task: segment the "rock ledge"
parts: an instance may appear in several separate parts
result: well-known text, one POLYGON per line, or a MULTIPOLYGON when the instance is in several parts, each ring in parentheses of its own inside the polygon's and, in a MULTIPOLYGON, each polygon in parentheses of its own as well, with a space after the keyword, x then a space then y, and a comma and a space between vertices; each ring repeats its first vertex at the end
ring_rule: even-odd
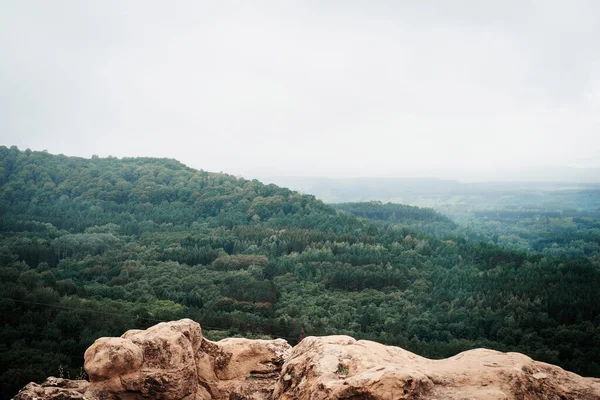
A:
POLYGON ((470 350, 444 360, 430 360, 399 348, 345 336, 307 337, 293 349, 283 339, 255 340, 234 338, 213 342, 203 337, 200 325, 188 319, 155 325, 145 330, 130 330, 118 338, 99 338, 85 353, 84 367, 90 378, 90 382, 48 378, 43 384, 29 383, 15 396, 15 400, 51 399, 128 400, 154 399, 173 400, 230 400, 303 399, 310 400, 333 399, 376 400, 409 399, 492 399, 600 399, 600 379, 584 378, 553 365, 535 361, 520 353, 505 353, 484 349, 470 350))

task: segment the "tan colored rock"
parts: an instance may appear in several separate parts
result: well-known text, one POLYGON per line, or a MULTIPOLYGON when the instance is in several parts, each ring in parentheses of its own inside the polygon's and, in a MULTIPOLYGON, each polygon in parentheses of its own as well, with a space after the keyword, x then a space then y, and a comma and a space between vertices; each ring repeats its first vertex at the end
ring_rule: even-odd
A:
POLYGON ((88 375, 94 380, 99 381, 107 379, 115 375, 122 375, 141 367, 143 360, 143 355, 141 349, 130 340, 122 338, 100 338, 91 346, 85 351, 85 368, 88 375))
POLYGON ((600 379, 584 378, 555 366, 535 361, 519 353, 505 353, 484 349, 470 350, 444 360, 430 360, 399 348, 362 340, 358 341, 348 336, 308 337, 293 349, 282 339, 273 340, 227 339, 215 342, 203 338, 200 325, 188 319, 155 325, 146 330, 132 330, 117 338, 100 338, 85 352, 85 367, 91 382, 50 378, 42 384, 29 383, 17 395, 14 400, 83 400, 147 400, 152 399, 175 400, 290 400, 359 399, 374 400, 425 399, 466 400, 543 399, 547 400, 600 399, 600 379))
POLYGON ((215 366, 215 374, 219 380, 217 385, 223 395, 223 399, 233 398, 238 399, 250 399, 255 400, 271 398, 274 385, 278 378, 283 364, 291 352, 291 347, 284 339, 268 340, 256 340, 241 338, 228 338, 216 343, 227 362, 215 366))
POLYGON ((375 400, 410 399, 470 399, 474 400, 517 399, 600 399, 600 380, 581 377, 555 366, 535 361, 519 353, 505 353, 484 349, 470 350, 444 360, 432 360, 421 357, 400 348, 382 345, 371 341, 357 341, 347 336, 307 337, 296 347, 283 367, 280 378, 275 387, 274 398, 283 399, 319 400, 324 399, 364 399, 375 400))
POLYGON ((86 392, 87 398, 110 399, 193 399, 210 398, 207 391, 199 385, 196 364, 196 355, 199 351, 203 340, 200 325, 190 319, 161 323, 144 330, 130 330, 118 338, 100 338, 86 351, 84 367, 92 383, 86 392))
POLYGON ((203 338, 200 325, 188 319, 166 323, 160 323, 145 330, 130 330, 118 338, 100 338, 85 352, 85 367, 91 383, 85 395, 91 399, 162 399, 166 400, 240 399, 264 399, 270 396, 286 356, 291 353, 291 347, 282 339, 272 340, 226 339, 216 343, 203 338))
POLYGON ((89 382, 84 380, 73 380, 51 377, 41 384, 31 382, 21 389, 17 395, 12 400, 35 400, 39 399, 58 400, 83 400, 85 391, 89 385, 89 382))
POLYGON ((284 361, 291 353, 291 348, 287 342, 283 339, 269 340, 256 340, 241 338, 229 338, 221 340, 217 343, 221 350, 230 356, 228 363, 224 364, 221 368, 217 368, 215 372, 219 379, 224 380, 238 379, 241 377, 247 377, 251 375, 267 375, 278 374, 284 361))

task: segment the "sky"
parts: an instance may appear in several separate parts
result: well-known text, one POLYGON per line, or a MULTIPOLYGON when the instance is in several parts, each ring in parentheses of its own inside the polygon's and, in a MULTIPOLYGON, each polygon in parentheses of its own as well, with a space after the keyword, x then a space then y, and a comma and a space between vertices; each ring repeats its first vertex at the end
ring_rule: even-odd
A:
POLYGON ((445 175, 498 176, 499 171, 571 167, 600 168, 600 1, 511 0, 505 1, 454 0, 386 1, 134 1, 0 1, 0 144, 77 156, 150 156, 175 158, 194 168, 248 177, 275 176, 355 177, 360 176, 410 177, 445 175))

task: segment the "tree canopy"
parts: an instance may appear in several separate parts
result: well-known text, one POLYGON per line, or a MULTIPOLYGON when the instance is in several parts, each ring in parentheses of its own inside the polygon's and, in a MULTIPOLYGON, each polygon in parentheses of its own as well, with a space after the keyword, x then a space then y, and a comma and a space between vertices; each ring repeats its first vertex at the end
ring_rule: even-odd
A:
MULTIPOLYGON (((200 322, 208 338, 217 339, 227 336, 284 337, 293 344, 303 335, 345 334, 403 347, 429 357, 446 357, 468 348, 482 347, 523 352, 530 356, 585 375, 600 376, 600 259, 591 253, 552 254, 505 247, 488 240, 473 240, 455 231, 460 228, 448 218, 427 209, 374 203, 329 206, 309 195, 252 180, 191 169, 174 160, 146 158, 77 158, 0 146, 0 381, 2 398, 9 398, 25 383, 58 374, 60 366, 71 378, 80 374, 84 351, 97 337, 121 335, 126 329, 145 328, 159 321, 188 317, 200 322)), ((554 223, 561 233, 570 229, 577 236, 577 219, 554 223)))

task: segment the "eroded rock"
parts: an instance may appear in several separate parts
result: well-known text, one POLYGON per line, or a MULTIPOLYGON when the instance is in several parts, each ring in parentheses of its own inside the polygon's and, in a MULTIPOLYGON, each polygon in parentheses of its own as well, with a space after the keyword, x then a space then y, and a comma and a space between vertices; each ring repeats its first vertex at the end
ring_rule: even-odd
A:
POLYGON ((226 356, 227 361, 215 367, 215 373, 218 380, 217 384, 224 398, 231 399, 250 399, 255 400, 271 398, 274 385, 278 378, 283 364, 291 352, 291 347, 284 339, 268 340, 255 340, 240 338, 222 339, 216 344, 226 356))
POLYGON ((470 399, 474 400, 527 399, 554 399, 558 400, 577 399, 600 399, 600 380, 581 377, 555 366, 535 361, 519 353, 505 353, 484 349, 470 350, 444 360, 430 360, 399 348, 363 340, 358 341, 348 336, 331 336, 327 337, 307 337, 293 349, 292 354, 283 367, 280 378, 275 387, 274 398, 285 400, 298 399, 314 400, 329 399, 367 399, 371 400, 414 399, 470 399))
POLYGON ((291 353, 291 347, 283 339, 271 340, 228 339, 217 342, 212 342, 204 338, 199 324, 189 319, 158 324, 145 330, 130 330, 118 338, 100 338, 85 352, 85 367, 91 383, 85 395, 91 399, 155 399, 171 400, 231 399, 263 399, 270 396, 286 356, 291 353))
POLYGON ((49 377, 41 384, 31 382, 21 389, 21 390, 12 400, 36 400, 40 399, 55 400, 84 400, 84 393, 89 386, 89 382, 84 380, 73 380, 51 377, 49 377))
POLYGON ((397 400, 402 399, 471 399, 475 400, 526 399, 566 400, 573 399, 600 399, 600 379, 584 378, 555 366, 535 361, 520 353, 505 353, 484 349, 470 350, 444 360, 430 360, 399 348, 344 336, 308 337, 293 349, 282 339, 271 340, 229 339, 213 342, 203 337, 200 325, 188 319, 155 325, 147 330, 130 330, 118 338, 100 338, 85 352, 85 367, 91 382, 50 378, 42 384, 31 383, 24 387, 14 399, 20 400, 47 399, 131 400, 152 399, 175 400, 252 400, 291 399, 312 400, 335 399, 397 400))

